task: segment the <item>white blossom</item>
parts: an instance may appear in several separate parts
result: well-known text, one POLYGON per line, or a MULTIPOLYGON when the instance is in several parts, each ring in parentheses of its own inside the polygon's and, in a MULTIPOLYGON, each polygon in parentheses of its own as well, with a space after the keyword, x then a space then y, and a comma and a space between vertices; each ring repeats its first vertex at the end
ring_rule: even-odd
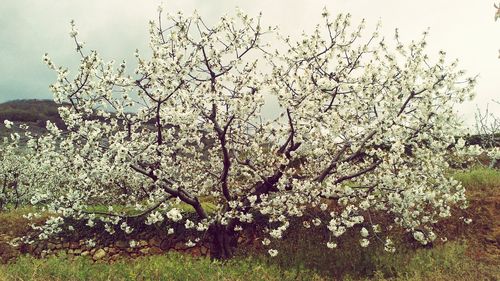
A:
POLYGON ((269 248, 268 253, 271 257, 275 257, 278 253, 278 251, 274 249, 270 249, 269 248))
POLYGON ((370 241, 368 239, 364 238, 360 240, 360 243, 361 247, 367 247, 369 245, 370 241))
POLYGON ((333 242, 327 242, 327 246, 330 250, 331 249, 337 248, 337 244, 333 242))
POLYGON ((365 238, 368 237, 369 233, 367 229, 364 227, 360 230, 360 232, 361 236, 365 238))
POLYGON ((5 121, 4 119, 4 124, 7 129, 10 129, 12 126, 13 124, 14 123, 6 119, 5 121))

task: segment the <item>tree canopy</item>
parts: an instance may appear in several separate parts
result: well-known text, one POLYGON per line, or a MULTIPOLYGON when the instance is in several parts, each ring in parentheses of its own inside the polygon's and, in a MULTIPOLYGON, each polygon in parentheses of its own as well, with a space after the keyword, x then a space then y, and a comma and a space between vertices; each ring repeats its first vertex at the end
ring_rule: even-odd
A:
MULTIPOLYGON (((394 251, 394 245, 385 232, 395 226, 411 232, 416 240, 425 245, 437 238, 433 225, 451 214, 452 206, 467 207, 463 186, 446 174, 448 148, 464 146, 453 138, 460 125, 453 111, 454 105, 472 97, 475 78, 466 77, 456 61, 448 62, 443 51, 436 60, 431 60, 425 52, 425 36, 407 44, 400 42, 397 31, 394 42, 380 37, 377 30, 367 36, 363 22, 353 28, 350 14, 331 17, 327 11, 322 13, 323 23, 311 33, 296 39, 276 35, 275 30, 261 26, 260 20, 239 12, 233 17, 223 16, 215 26, 209 26, 196 14, 185 16, 180 13, 164 16, 160 9, 158 21, 152 21, 149 29, 151 56, 146 58, 136 51, 137 67, 130 71, 125 62, 103 61, 96 51, 85 51, 73 22, 70 33, 82 62, 73 76, 67 68, 56 66, 47 54, 43 59, 57 74, 57 80, 51 87, 56 103, 71 105, 59 107, 59 112, 67 128, 65 132, 49 122, 49 134, 30 142, 42 169, 49 166, 58 168, 48 180, 53 180, 49 187, 37 188, 31 203, 45 202, 50 210, 58 215, 39 228, 39 238, 45 238, 65 228, 64 217, 85 220, 90 227, 97 221, 104 223, 108 233, 136 231, 129 223, 133 217, 149 225, 165 222, 179 223, 200 233, 197 241, 210 238, 213 244, 212 254, 218 258, 229 258, 233 255, 238 235, 245 228, 255 223, 257 217, 263 218, 262 241, 272 255, 276 255, 272 242, 283 237, 293 219, 302 220, 305 228, 327 227, 331 234, 327 241, 317 241, 330 248, 337 247, 337 238, 354 229, 359 231, 360 246, 365 247, 373 241, 382 241, 388 251, 394 251), (262 118, 263 105, 271 99, 278 101, 280 117, 273 119, 262 118), (97 203, 110 205, 107 212, 91 212, 87 207, 97 203), (374 221, 371 215, 379 211, 389 216, 389 223, 374 221), (133 215, 113 209, 112 204, 120 204, 136 210, 133 215), (191 207, 195 216, 177 206, 182 203, 191 207), (204 202, 209 202, 215 207, 208 211, 204 202)), ((166 233, 174 231, 167 226, 166 233)))

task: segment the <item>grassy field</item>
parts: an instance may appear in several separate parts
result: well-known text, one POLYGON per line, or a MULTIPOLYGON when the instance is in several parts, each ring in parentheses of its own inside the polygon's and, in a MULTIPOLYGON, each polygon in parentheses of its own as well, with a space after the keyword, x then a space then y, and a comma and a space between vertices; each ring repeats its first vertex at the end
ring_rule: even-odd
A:
MULTIPOLYGON (((413 251, 405 251, 394 254, 386 254, 374 251, 365 256, 365 260, 355 260, 341 278, 337 278, 312 268, 306 268, 301 265, 293 266, 287 268, 279 265, 279 260, 265 257, 239 257, 224 264, 211 261, 207 258, 194 258, 184 255, 173 253, 161 256, 144 257, 133 260, 122 260, 113 264, 93 263, 91 259, 86 257, 81 257, 70 260, 64 256, 45 259, 37 259, 26 257, 19 258, 16 263, 0 266, 0 280, 134 280, 457 280, 499 280, 500 270, 497 265, 476 261, 467 256, 467 244, 462 241, 456 241, 430 249, 420 249, 413 251)), ((347 253, 347 257, 353 253, 347 253)))
MULTIPOLYGON (((470 171, 457 171, 452 174, 467 187, 471 206, 465 213, 474 220, 469 226, 458 225, 455 220, 447 221, 440 231, 448 235, 449 241, 425 248, 403 242, 403 235, 397 243, 398 251, 393 254, 384 252, 381 245, 365 248, 357 247, 357 240, 345 241, 344 247, 334 250, 318 245, 310 234, 299 232, 288 237, 278 248, 281 254, 273 258, 266 255, 260 250, 244 249, 237 258, 226 263, 214 262, 207 258, 195 258, 175 253, 164 255, 121 260, 112 264, 102 263, 94 263, 90 258, 84 257, 69 259, 65 256, 37 259, 30 257, 21 257, 15 263, 0 265, 0 281, 21 280, 444 280, 500 280, 500 259, 498 241, 500 231, 497 207, 500 203, 500 171, 482 168, 477 168, 470 171)), ((11 221, 15 222, 23 210, 7 214, 0 214, 0 232, 9 230, 8 226, 2 228, 2 224, 11 221)))

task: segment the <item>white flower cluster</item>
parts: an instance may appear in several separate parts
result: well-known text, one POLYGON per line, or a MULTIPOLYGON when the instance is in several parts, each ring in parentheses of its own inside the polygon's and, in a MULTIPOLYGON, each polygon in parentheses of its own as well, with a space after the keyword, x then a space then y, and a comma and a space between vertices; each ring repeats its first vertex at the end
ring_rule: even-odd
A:
POLYGON ((13 124, 14 123, 6 119, 5 121, 4 119, 4 126, 8 129, 10 129, 12 126, 13 124))
POLYGON ((154 224, 158 222, 162 222, 164 219, 163 215, 159 212, 157 211, 155 211, 149 214, 145 223, 148 225, 154 224))
POLYGON ((180 211, 176 208, 172 208, 171 210, 166 213, 167 218, 168 218, 173 221, 176 222, 182 219, 182 215, 180 211))

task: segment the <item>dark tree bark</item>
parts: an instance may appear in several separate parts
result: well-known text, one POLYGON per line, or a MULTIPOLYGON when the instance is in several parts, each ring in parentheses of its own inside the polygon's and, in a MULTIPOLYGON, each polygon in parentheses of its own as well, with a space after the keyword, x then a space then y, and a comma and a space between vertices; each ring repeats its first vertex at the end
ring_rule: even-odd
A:
POLYGON ((231 259, 234 255, 237 244, 238 236, 235 231, 232 230, 226 226, 219 224, 213 224, 209 230, 211 247, 210 251, 212 259, 222 260, 226 260, 231 259))

